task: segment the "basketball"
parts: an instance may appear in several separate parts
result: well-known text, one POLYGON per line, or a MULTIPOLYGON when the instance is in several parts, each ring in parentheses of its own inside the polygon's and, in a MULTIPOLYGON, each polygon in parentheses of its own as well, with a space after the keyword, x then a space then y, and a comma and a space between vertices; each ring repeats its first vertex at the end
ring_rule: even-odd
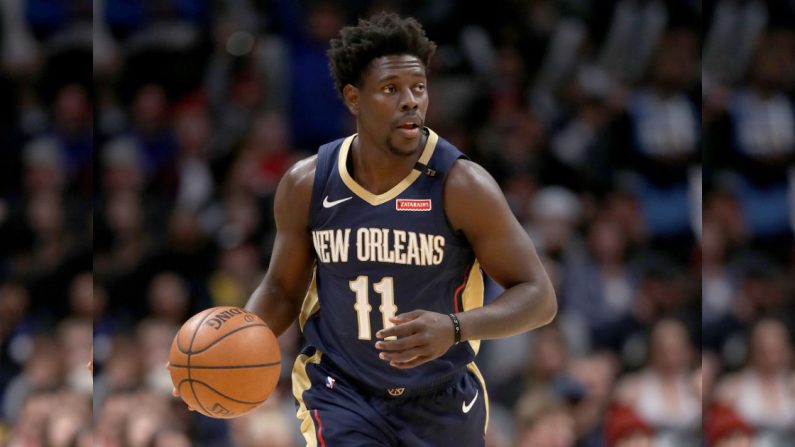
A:
POLYGON ((209 417, 226 419, 240 416, 256 408, 266 401, 276 386, 280 372, 280 350, 276 337, 268 326, 256 315, 238 307, 223 306, 208 309, 196 314, 183 324, 172 343, 168 367, 174 386, 181 397, 189 407, 209 417))

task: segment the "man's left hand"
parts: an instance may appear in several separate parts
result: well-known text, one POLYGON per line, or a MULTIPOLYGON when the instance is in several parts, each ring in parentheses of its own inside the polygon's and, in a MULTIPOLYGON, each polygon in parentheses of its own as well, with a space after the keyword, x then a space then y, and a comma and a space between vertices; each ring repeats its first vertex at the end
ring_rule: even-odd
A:
POLYGON ((402 369, 412 368, 439 357, 446 353, 454 343, 455 334, 452 321, 448 315, 424 310, 416 310, 390 318, 395 325, 377 332, 376 337, 380 339, 374 346, 382 351, 378 356, 383 360, 389 361, 391 366, 402 369), (398 337, 395 339, 387 339, 387 337, 398 337))

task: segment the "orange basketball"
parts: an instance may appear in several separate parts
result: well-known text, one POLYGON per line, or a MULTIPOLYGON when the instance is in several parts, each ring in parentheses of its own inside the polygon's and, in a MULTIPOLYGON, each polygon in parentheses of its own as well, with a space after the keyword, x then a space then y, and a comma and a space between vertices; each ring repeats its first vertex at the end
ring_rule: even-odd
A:
POLYGON ((265 402, 276 386, 280 372, 280 350, 276 337, 268 326, 256 315, 238 307, 221 306, 208 309, 193 316, 181 327, 171 346, 169 368, 173 384, 186 404, 204 415, 215 418, 234 418, 249 412, 265 402))

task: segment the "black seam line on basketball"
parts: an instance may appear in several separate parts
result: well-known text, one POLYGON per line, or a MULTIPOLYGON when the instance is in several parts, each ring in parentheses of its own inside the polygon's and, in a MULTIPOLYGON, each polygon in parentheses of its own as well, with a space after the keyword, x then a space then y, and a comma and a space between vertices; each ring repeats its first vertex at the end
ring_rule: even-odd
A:
POLYGON ((216 344, 223 340, 225 338, 235 333, 251 327, 268 327, 268 325, 263 323, 256 323, 237 328, 221 336, 216 339, 211 343, 202 349, 196 351, 192 351, 192 343, 190 348, 192 352, 186 353, 189 355, 194 355, 199 354, 208 350, 216 344))
MULTIPOLYGON (((208 317, 212 312, 212 310, 209 310, 196 327, 192 336, 191 341, 188 348, 187 358, 188 370, 188 379, 190 387, 194 397, 194 400, 199 403, 199 404, 206 414, 210 414, 210 412, 205 408, 203 404, 199 399, 194 388, 193 384, 193 380, 191 376, 191 367, 190 369, 192 347, 199 330, 208 317)), ((179 385, 177 389, 179 390, 179 385)), ((182 382, 181 380, 180 386, 182 382)))
MULTIPOLYGON (((194 379, 183 379, 178 383, 181 384, 186 381, 190 382, 192 388, 193 386, 193 382, 206 386, 207 388, 226 399, 233 401, 237 403, 245 404, 250 405, 258 405, 265 402, 268 398, 258 401, 245 401, 233 398, 222 393, 205 382, 200 380, 194 379)), ((205 408, 205 411, 207 411, 205 407, 202 404, 202 408, 205 408)), ((201 403, 197 398, 197 402, 198 400, 201 405, 201 403)))
MULTIPOLYGON (((178 338, 179 333, 178 332, 176 339, 175 337, 176 343, 176 345, 179 352, 186 355, 189 355, 190 353, 182 348, 179 342, 179 336, 178 338)), ((212 312, 212 308, 208 309, 202 312, 206 312, 210 313, 212 312)))
MULTIPOLYGON (((201 350, 192 353, 193 354, 201 353, 205 351, 211 347, 216 343, 225 337, 237 331, 248 327, 257 326, 263 326, 268 327, 268 325, 260 323, 261 324, 252 324, 240 327, 232 331, 217 339, 211 344, 201 350)), ((179 340, 177 337, 177 347, 179 352, 186 355, 192 354, 190 352, 183 350, 179 344, 179 340)))
MULTIPOLYGON (((178 335, 180 334, 177 334, 176 341, 176 345, 179 352, 186 355, 189 355, 190 353, 184 350, 181 346, 179 342, 179 338, 178 335)), ((208 308, 210 309, 206 309, 202 312, 212 313, 213 308, 208 308)))
POLYGON ((239 369, 254 368, 276 366, 280 365, 280 360, 275 362, 266 363, 260 364, 240 365, 224 366, 203 366, 174 364, 170 364, 171 367, 178 368, 205 369, 239 369))

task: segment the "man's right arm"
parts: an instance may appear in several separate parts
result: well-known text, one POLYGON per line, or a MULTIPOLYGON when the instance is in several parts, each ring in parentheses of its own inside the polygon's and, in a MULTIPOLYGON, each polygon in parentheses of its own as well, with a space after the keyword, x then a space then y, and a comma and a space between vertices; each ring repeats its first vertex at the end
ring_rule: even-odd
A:
POLYGON ((245 307, 249 311, 255 313, 266 322, 277 336, 284 332, 297 318, 311 278, 314 257, 309 228, 310 208, 316 161, 314 156, 297 163, 286 173, 280 182, 276 192, 274 210, 277 231, 272 255, 268 269, 264 279, 250 297, 245 307))

